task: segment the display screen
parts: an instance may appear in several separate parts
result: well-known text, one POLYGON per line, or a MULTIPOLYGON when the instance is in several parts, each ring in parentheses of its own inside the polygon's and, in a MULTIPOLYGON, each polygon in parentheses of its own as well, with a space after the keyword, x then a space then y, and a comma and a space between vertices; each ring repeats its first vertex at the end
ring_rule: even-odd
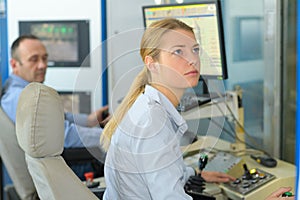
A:
POLYGON ((59 94, 61 98, 65 113, 66 112, 68 112, 76 114, 83 113, 90 114, 91 110, 91 92, 82 92, 78 91, 74 92, 68 91, 58 91, 59 94))
POLYGON ((200 56, 201 64, 200 73, 202 78, 208 78, 227 79, 227 71, 223 31, 222 21, 220 7, 218 0, 214 0, 212 1, 202 1, 198 3, 182 4, 150 6, 144 6, 143 8, 144 24, 147 28, 152 22, 168 17, 173 17, 181 20, 193 28, 197 40, 204 52, 200 56))
POLYGON ((46 47, 49 55, 48 60, 48 66, 67 66, 74 67, 82 65, 86 66, 86 65, 90 63, 86 61, 83 63, 84 60, 89 53, 89 25, 88 21, 29 21, 25 22, 20 22, 20 34, 32 34, 40 38, 46 47))
POLYGON ((49 56, 49 60, 58 61, 78 61, 78 51, 74 51, 74 49, 78 49, 78 28, 77 24, 73 23, 66 24, 60 23, 53 24, 45 23, 43 24, 33 24, 30 28, 30 32, 40 38, 46 46, 47 50, 52 53, 49 56), (60 49, 64 53, 62 54, 56 49, 60 49))

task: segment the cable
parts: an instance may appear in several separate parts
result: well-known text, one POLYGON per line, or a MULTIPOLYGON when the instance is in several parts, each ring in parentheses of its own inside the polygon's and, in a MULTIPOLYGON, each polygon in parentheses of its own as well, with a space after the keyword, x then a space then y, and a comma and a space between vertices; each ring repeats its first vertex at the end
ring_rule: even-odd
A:
POLYGON ((228 135, 232 137, 232 139, 236 139, 236 138, 235 134, 231 134, 233 133, 229 131, 217 122, 212 118, 207 118, 211 121, 221 129, 225 131, 228 135))
MULTIPOLYGON (((251 140, 252 144, 256 145, 257 146, 261 146, 261 145, 257 143, 253 137, 246 131, 244 127, 235 116, 232 110, 226 101, 226 96, 223 96, 218 90, 218 89, 215 84, 212 84, 212 86, 215 90, 215 93, 216 91, 218 97, 222 99, 225 99, 224 102, 225 105, 227 109, 230 113, 232 117, 234 122, 241 128, 247 137, 251 140)), ((267 155, 270 156, 269 153, 268 153, 260 148, 254 147, 254 146, 250 144, 245 141, 241 141, 237 136, 235 130, 230 123, 226 120, 228 124, 235 136, 235 140, 236 139, 241 142, 253 148, 257 149, 267 155)), ((225 114, 216 100, 211 102, 214 104, 216 104, 217 107, 221 113, 221 114, 227 118, 225 114)), ((228 131, 227 132, 228 134, 228 131)))
MULTIPOLYGON (((246 136, 255 144, 253 145, 262 146, 260 145, 259 144, 255 142, 255 140, 245 129, 235 116, 233 112, 226 101, 224 101, 225 104, 227 109, 230 113, 233 118, 233 121, 242 129, 246 136)), ((247 145, 253 148, 257 149, 262 152, 266 155, 270 156, 270 154, 263 150, 263 149, 255 147, 252 145, 244 141, 241 141, 237 136, 236 139, 237 139, 241 142, 242 142, 247 145)), ((217 107, 224 117, 225 116, 226 116, 225 114, 220 107, 218 103, 215 103, 217 107)), ((228 123, 230 127, 234 130, 230 123, 228 123)), ((233 131, 235 135, 236 137, 236 132, 234 131, 233 131)))
MULTIPOLYGON (((244 127, 239 121, 234 114, 232 110, 228 104, 226 100, 226 96, 222 95, 219 91, 215 84, 211 84, 212 86, 215 90, 215 92, 220 99, 225 99, 224 102, 224 103, 226 107, 233 119, 233 123, 234 121, 243 131, 247 137, 251 140, 251 144, 241 140, 237 137, 235 130, 230 123, 226 120, 233 133, 233 134, 219 124, 214 120, 211 119, 213 118, 209 118, 210 120, 216 124, 218 124, 219 128, 221 128, 232 137, 240 142, 241 142, 252 148, 256 149, 266 155, 270 156, 270 154, 262 149, 263 148, 257 148, 257 146, 261 146, 261 145, 256 142, 252 135, 251 135, 246 131, 244 127), (254 146, 255 144, 256 146, 254 146)), ((212 100, 211 103, 212 105, 215 104, 221 113, 221 114, 227 118, 227 116, 220 107, 220 106, 216 100, 212 100)), ((202 107, 208 106, 211 104, 206 104, 202 107)))
MULTIPOLYGON (((219 124, 219 123, 212 119, 211 120, 211 121, 221 128, 234 139, 239 141, 240 142, 241 142, 254 149, 257 149, 255 150, 257 151, 261 151, 259 152, 266 153, 263 150, 259 149, 256 148, 258 147, 253 146, 253 145, 241 140, 237 137, 236 136, 234 129, 232 132, 230 132, 219 124)), ((227 124, 231 127, 232 127, 230 123, 227 124)), ((242 150, 245 151, 250 151, 246 149, 247 150, 242 150)), ((232 151, 227 151, 230 152, 234 152, 232 151)))

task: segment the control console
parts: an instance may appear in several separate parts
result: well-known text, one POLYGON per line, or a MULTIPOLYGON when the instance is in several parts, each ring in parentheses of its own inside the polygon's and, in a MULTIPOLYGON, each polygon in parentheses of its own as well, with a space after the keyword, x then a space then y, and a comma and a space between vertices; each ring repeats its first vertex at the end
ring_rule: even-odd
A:
POLYGON ((274 175, 259 169, 255 168, 248 170, 247 166, 248 165, 244 164, 244 168, 245 172, 242 176, 231 182, 223 184, 224 189, 228 189, 236 192, 240 194, 245 195, 251 192, 270 181, 276 178, 275 177, 274 175))

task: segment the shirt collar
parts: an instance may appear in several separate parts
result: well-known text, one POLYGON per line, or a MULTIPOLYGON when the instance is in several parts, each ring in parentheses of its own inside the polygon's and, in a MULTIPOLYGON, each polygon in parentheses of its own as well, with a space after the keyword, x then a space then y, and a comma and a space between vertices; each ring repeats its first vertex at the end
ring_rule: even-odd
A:
POLYGON ((150 97, 155 101, 160 104, 161 104, 170 115, 179 128, 180 127, 183 125, 187 126, 186 123, 186 122, 174 106, 168 98, 159 91, 153 87, 149 85, 146 85, 144 94, 150 97))
POLYGON ((17 84, 23 85, 21 86, 25 87, 30 83, 19 76, 15 75, 16 74, 11 74, 10 76, 12 79, 13 80, 17 82, 19 83, 17 84))

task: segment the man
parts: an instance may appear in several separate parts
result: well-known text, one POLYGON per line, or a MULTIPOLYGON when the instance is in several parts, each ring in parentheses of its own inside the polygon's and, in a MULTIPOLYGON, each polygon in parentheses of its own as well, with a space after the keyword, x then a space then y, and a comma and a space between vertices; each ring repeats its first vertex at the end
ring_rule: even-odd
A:
MULTIPOLYGON (((1 101, 1 106, 10 119, 15 123, 16 116, 16 112, 19 96, 23 89, 31 82, 37 82, 44 83, 47 68, 48 56, 47 50, 40 40, 36 36, 30 35, 24 35, 16 39, 11 46, 11 57, 10 64, 12 68, 12 73, 6 81, 2 92, 1 101)), ((106 106, 89 115, 81 114, 74 115, 71 113, 65 113, 65 141, 64 148, 89 147, 99 146, 99 140, 102 130, 99 126, 99 122, 105 123, 109 118, 103 119, 103 114, 107 111, 108 107, 106 106)), ((86 164, 82 165, 70 166, 81 179, 84 179, 83 172, 89 171, 93 171, 91 164, 86 164)))

